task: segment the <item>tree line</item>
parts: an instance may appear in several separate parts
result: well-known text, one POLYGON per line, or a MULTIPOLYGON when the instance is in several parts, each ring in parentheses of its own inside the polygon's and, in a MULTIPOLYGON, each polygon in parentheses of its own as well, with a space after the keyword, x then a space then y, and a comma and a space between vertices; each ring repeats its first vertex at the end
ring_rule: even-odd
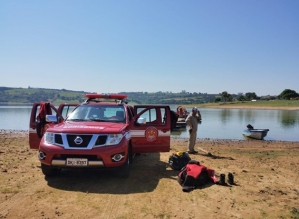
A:
MULTIPOLYGON (((125 94, 128 96, 127 101, 138 104, 170 104, 181 105, 220 102, 246 101, 257 100, 265 100, 284 99, 288 100, 295 99, 299 99, 299 94, 295 91, 290 89, 286 89, 276 96, 258 96, 255 92, 251 92, 235 94, 231 94, 226 91, 218 94, 211 94, 196 92, 188 92, 184 90, 180 93, 164 92, 161 91, 157 92, 120 92, 120 94, 125 94)), ((30 87, 26 88, 18 88, 0 87, 0 104, 11 104, 15 103, 22 104, 31 104, 35 102, 51 102, 56 104, 65 103, 80 103, 85 101, 85 94, 90 92, 66 90, 67 89, 55 89, 33 88, 30 87)))
POLYGON ((242 101, 261 100, 273 100, 277 99, 288 100, 297 100, 299 99, 299 95, 296 91, 289 89, 284 89, 279 95, 275 96, 269 96, 271 95, 261 97, 257 96, 255 92, 250 92, 244 93, 246 94, 241 93, 236 96, 233 95, 228 93, 227 91, 223 91, 221 94, 221 97, 217 97, 214 102, 220 102, 222 101, 227 102, 231 102, 236 100, 238 101, 242 101))

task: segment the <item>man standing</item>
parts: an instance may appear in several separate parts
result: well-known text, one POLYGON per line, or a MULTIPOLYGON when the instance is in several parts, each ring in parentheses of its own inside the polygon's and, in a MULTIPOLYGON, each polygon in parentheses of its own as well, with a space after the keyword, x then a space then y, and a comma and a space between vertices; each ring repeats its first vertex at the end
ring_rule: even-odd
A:
POLYGON ((189 127, 189 132, 188 149, 188 153, 190 154, 194 154, 198 153, 198 152, 194 150, 194 148, 197 136, 198 121, 202 120, 201 119, 201 115, 199 111, 196 107, 193 107, 192 110, 192 112, 188 115, 186 119, 186 123, 189 127))

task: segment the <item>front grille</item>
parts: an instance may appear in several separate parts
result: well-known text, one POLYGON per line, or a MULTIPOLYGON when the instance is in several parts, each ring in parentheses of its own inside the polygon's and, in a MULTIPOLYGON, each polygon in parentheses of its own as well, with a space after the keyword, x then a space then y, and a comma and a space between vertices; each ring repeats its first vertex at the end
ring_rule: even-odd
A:
POLYGON ((83 147, 87 147, 92 137, 92 135, 67 135, 67 140, 70 148, 71 147, 75 147, 79 148, 78 147, 82 148, 83 147), (78 136, 79 137, 83 140, 81 144, 77 144, 76 145, 75 140, 78 136))
POLYGON ((62 145, 63 143, 61 134, 55 134, 55 143, 62 145))

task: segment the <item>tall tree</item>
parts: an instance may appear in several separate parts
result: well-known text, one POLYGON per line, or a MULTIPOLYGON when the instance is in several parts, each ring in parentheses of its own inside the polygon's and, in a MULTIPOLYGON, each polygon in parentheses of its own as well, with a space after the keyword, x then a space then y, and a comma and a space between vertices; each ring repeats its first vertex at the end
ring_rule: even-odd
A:
POLYGON ((250 100, 257 99, 257 96, 255 92, 249 92, 245 93, 245 96, 247 100, 250 100))
POLYGON ((228 92, 227 91, 223 91, 221 94, 221 95, 225 102, 226 102, 229 96, 228 92))
POLYGON ((286 99, 288 100, 292 98, 296 98, 299 97, 299 95, 296 91, 289 89, 285 89, 285 90, 281 92, 282 93, 277 96, 281 99, 286 99))

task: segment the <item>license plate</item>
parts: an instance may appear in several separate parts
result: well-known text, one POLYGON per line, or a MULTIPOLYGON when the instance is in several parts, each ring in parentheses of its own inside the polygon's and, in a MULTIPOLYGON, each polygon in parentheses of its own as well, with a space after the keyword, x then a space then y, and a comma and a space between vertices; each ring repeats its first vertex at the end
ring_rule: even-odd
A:
POLYGON ((67 158, 67 164, 65 165, 70 166, 87 166, 88 162, 88 161, 87 159, 77 158, 67 158))

